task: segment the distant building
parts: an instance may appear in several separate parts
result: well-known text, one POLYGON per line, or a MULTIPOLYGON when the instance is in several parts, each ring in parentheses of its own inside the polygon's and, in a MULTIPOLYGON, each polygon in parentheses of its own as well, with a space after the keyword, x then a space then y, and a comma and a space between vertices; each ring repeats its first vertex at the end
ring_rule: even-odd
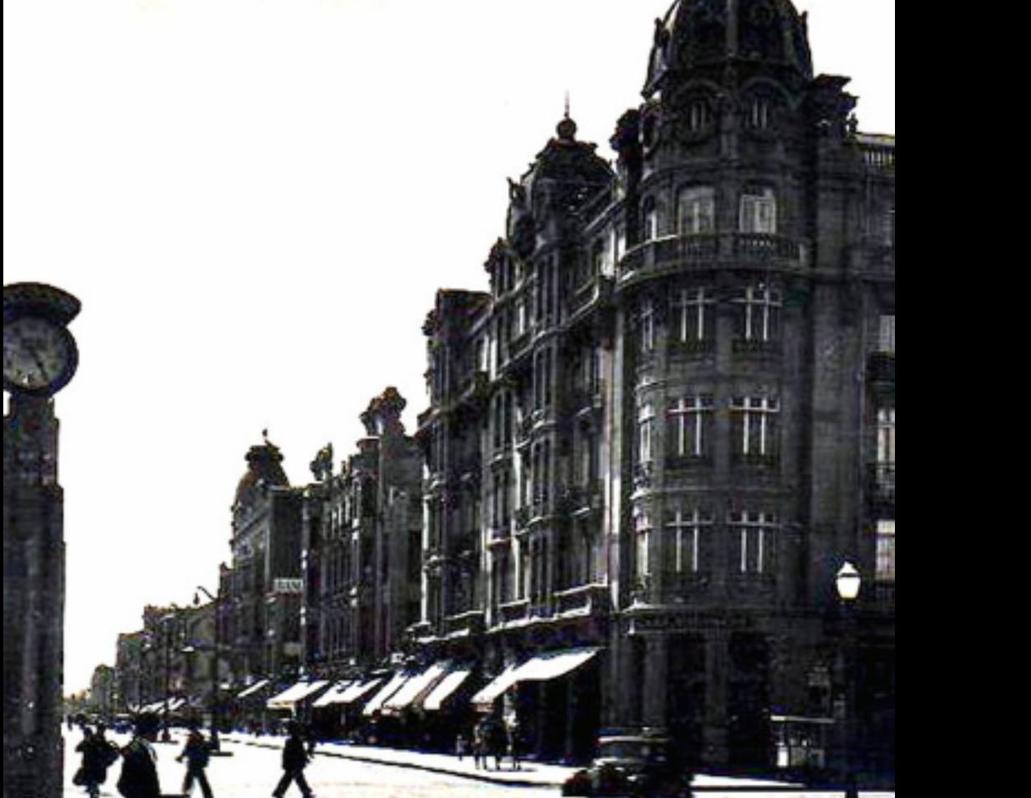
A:
POLYGON ((238 684, 248 684, 261 677, 286 678, 297 673, 301 663, 300 617, 302 585, 301 578, 301 491, 291 488, 281 464, 283 459, 280 449, 266 439, 264 444, 251 447, 246 457, 248 468, 238 485, 232 509, 232 567, 223 573, 224 628, 220 636, 231 649, 232 670, 238 684))
POLYGON ((136 711, 144 702, 144 685, 147 680, 144 671, 144 648, 145 640, 142 631, 119 634, 116 647, 115 676, 117 687, 117 697, 116 708, 118 712, 125 713, 136 711))
MULTIPOLYGON (((841 721, 845 685, 838 655, 844 641, 834 587, 835 571, 848 559, 866 579, 859 603, 859 719, 868 766, 883 771, 894 768, 895 649, 894 560, 894 137, 858 133, 846 78, 812 74, 806 23, 788 0, 683 0, 656 23, 642 103, 622 116, 611 141, 619 160, 610 168, 566 116, 524 176, 511 183, 506 233, 487 257, 490 292, 440 291, 427 323, 429 409, 420 416, 417 434, 426 455, 423 619, 411 632, 424 658, 468 662, 490 677, 538 659, 523 680, 500 684, 497 704, 542 755, 585 757, 602 723, 666 726, 693 760, 715 767, 771 765, 775 727, 785 715, 841 721)), ((837 752, 842 724, 836 723, 823 743, 837 752)))
POLYGON ((323 450, 311 465, 317 481, 308 487, 305 494, 303 564, 305 599, 303 620, 306 668, 313 672, 342 676, 387 663, 392 654, 400 653, 405 630, 419 619, 422 520, 421 493, 422 457, 412 438, 406 435, 400 417, 406 401, 390 387, 372 401, 361 418, 367 435, 358 441, 358 452, 348 457, 339 474, 333 474, 332 447, 323 450))
POLYGON ((88 711, 103 718, 110 717, 117 705, 118 697, 118 686, 115 669, 107 665, 97 665, 94 670, 91 679, 88 697, 86 704, 88 711))

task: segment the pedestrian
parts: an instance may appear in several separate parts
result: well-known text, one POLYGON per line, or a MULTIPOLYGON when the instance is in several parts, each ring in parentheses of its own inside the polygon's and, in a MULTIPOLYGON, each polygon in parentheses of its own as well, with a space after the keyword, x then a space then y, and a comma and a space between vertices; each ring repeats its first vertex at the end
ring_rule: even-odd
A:
POLYGON ((489 751, 494 757, 495 769, 500 771, 501 767, 501 763, 506 749, 506 737, 504 729, 501 723, 493 719, 489 724, 487 736, 489 751))
POLYGON ((161 798, 161 791, 156 768, 157 756, 152 744, 156 738, 160 723, 156 714, 144 713, 135 718, 133 739, 122 751, 123 760, 121 774, 116 786, 120 794, 126 798, 161 798))
POLYGON ((301 727, 297 722, 292 721, 287 724, 288 738, 284 747, 282 761, 283 775, 273 793, 274 798, 282 798, 291 784, 296 783, 305 798, 315 798, 304 776, 304 770, 309 760, 309 755, 306 750, 301 727))
POLYGON ((181 762, 185 759, 187 763, 187 769, 184 778, 182 792, 187 795, 191 794, 194 782, 199 784, 204 798, 213 798, 213 794, 206 776, 206 770, 210 757, 210 745, 198 728, 193 723, 181 754, 177 757, 177 761, 181 762))
POLYGON ((514 718, 507 723, 505 728, 506 732, 508 753, 511 758, 513 770, 521 770, 521 763, 519 757, 519 731, 517 722, 514 718))
POLYGON ((485 720, 481 720, 474 726, 473 737, 473 747, 474 765, 476 769, 480 769, 481 765, 486 766, 486 755, 487 745, 485 720))
POLYGON ((459 732, 455 741, 455 751, 458 761, 462 761, 465 754, 466 753, 467 743, 466 739, 463 733, 459 732))
POLYGON ((73 785, 84 787, 87 794, 93 798, 99 796, 99 785, 104 782, 109 764, 102 746, 106 747, 106 743, 99 743, 97 736, 88 726, 83 726, 84 737, 75 750, 83 755, 80 767, 73 777, 73 785))

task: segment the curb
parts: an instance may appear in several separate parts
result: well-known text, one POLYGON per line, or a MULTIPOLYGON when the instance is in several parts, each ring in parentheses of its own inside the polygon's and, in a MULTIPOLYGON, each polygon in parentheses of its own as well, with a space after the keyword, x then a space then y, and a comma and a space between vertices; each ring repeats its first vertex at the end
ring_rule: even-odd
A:
MULTIPOLYGON (((557 788, 562 786, 562 782, 541 782, 518 779, 505 779, 494 777, 484 774, 455 771, 445 768, 410 762, 387 761, 373 757, 343 753, 335 751, 315 751, 316 755, 392 767, 398 767, 445 775, 504 786, 520 787, 557 788)), ((243 741, 229 740, 239 744, 279 751, 279 746, 255 741, 243 741)))

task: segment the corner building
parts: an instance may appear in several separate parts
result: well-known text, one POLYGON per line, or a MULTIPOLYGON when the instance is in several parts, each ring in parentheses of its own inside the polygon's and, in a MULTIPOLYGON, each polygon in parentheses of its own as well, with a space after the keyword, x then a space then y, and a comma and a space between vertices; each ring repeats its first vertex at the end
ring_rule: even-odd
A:
POLYGON ((489 292, 441 291, 427 322, 430 405, 417 431, 427 463, 423 623, 411 631, 431 656, 477 661, 485 680, 528 661, 569 663, 499 687, 493 710, 518 719, 524 736, 541 755, 585 757, 600 724, 667 726, 695 763, 742 768, 775 764, 778 727, 785 717, 812 717, 829 765, 841 759, 849 722, 858 729, 861 769, 884 774, 894 771, 894 137, 859 133, 845 77, 813 75, 805 20, 787 0, 683 0, 657 20, 641 105, 624 113, 610 142, 619 157, 612 169, 567 116, 521 180, 511 182, 506 234, 488 255, 489 292), (857 565, 865 580, 855 616, 856 715, 846 719, 846 631, 834 585, 835 572, 847 560, 857 565))

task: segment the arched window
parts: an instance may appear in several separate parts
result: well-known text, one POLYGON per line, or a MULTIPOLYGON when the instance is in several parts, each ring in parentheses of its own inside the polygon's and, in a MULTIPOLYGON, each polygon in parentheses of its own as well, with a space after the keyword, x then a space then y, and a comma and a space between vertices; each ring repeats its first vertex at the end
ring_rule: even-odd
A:
POLYGON ((708 233, 715 232, 715 196, 713 187, 703 186, 694 186, 681 189, 677 199, 677 231, 679 235, 686 235, 708 233))
POLYGON ((704 99, 699 98, 691 101, 688 106, 687 119, 688 130, 692 133, 699 133, 703 132, 709 128, 712 122, 712 114, 710 105, 708 101, 704 99))
POLYGON ((741 196, 739 227, 740 231, 746 233, 762 233, 771 234, 776 233, 777 225, 777 211, 775 194, 771 188, 751 186, 746 188, 741 196))
POLYGON ((766 130, 770 125, 772 115, 771 112, 771 103, 767 98, 761 97, 755 97, 752 100, 747 111, 745 122, 747 127, 754 130, 766 130))

